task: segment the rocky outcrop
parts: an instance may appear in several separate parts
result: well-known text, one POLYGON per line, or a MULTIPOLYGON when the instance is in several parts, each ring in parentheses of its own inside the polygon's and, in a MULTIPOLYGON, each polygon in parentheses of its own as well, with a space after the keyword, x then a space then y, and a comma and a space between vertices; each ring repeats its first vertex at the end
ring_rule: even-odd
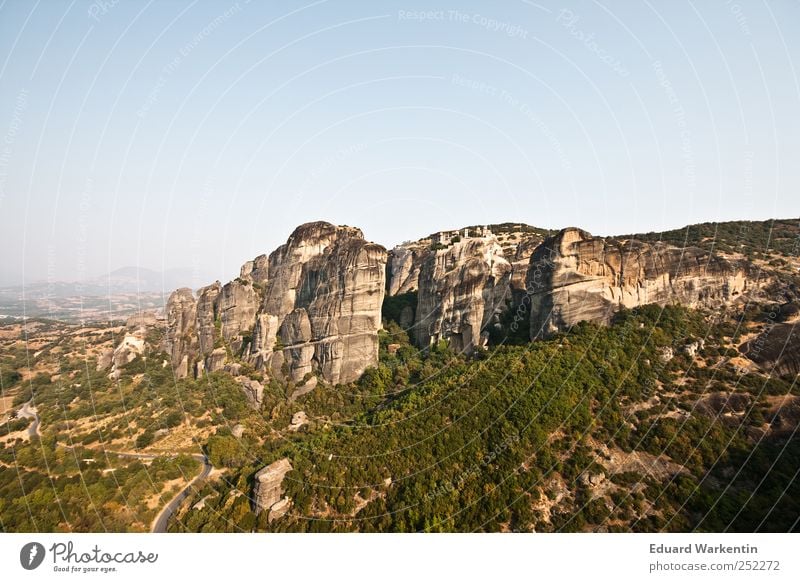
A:
POLYGON ((185 374, 194 364, 196 372, 220 370, 232 364, 227 360, 239 357, 259 370, 297 382, 305 382, 316 373, 331 383, 345 383, 355 380, 369 366, 377 363, 381 307, 385 286, 386 249, 366 241, 358 228, 316 222, 299 226, 284 244, 268 256, 262 255, 242 266, 239 278, 223 286, 217 282, 200 290, 196 302, 188 289, 177 290, 167 303, 167 332, 164 346, 178 375, 185 374))
POLYGON ((421 348, 441 339, 449 340, 453 348, 467 351, 486 344, 489 329, 508 332, 500 320, 500 314, 523 300, 530 255, 544 238, 545 231, 522 223, 505 223, 478 227, 474 226, 450 231, 441 231, 414 242, 406 242, 390 251, 387 269, 387 296, 398 299, 387 302, 385 315, 410 332, 421 348), (463 268, 468 260, 471 266, 463 268), (480 264, 479 272, 473 269, 480 264))
POLYGON ((145 354, 145 341, 146 329, 143 327, 126 333, 120 343, 113 351, 110 359, 111 367, 111 371, 109 376, 113 379, 118 379, 121 375, 121 369, 136 359, 136 358, 145 354))
POLYGON ((236 379, 240 386, 241 386, 250 406, 256 410, 260 409, 263 401, 263 396, 264 388, 262 384, 256 380, 253 380, 244 376, 239 376, 236 379))
POLYGON ((524 292, 525 282, 529 259, 535 248, 543 241, 546 231, 521 223, 505 223, 478 227, 474 226, 450 231, 437 232, 417 241, 403 243, 389 251, 389 259, 387 265, 387 296, 400 295, 418 290, 421 268, 431 251, 442 250, 467 239, 492 237, 501 247, 504 257, 512 264, 513 272, 511 285, 513 289, 524 292))
POLYGON ((159 321, 159 316, 154 310, 145 310, 136 313, 128 317, 126 321, 126 328, 131 329, 136 329, 156 326, 159 321))
MULTIPOLYGON (((158 323, 163 321, 163 317, 158 315, 155 311, 142 311, 128 317, 125 326, 125 334, 120 342, 116 347, 103 350, 99 355, 96 368, 99 371, 111 368, 110 377, 119 378, 122 368, 135 360, 138 356, 144 356, 146 349, 146 339, 148 328, 155 327, 158 323)), ((180 329, 184 322, 176 322, 176 330, 180 329)), ((179 293, 176 297, 183 298, 183 294, 179 293)))
POLYGON ((268 278, 269 271, 268 256, 263 254, 251 261, 247 261, 240 269, 240 279, 251 281, 255 283, 260 283, 266 281, 268 278))
POLYGON ((548 239, 536 249, 531 258, 526 280, 526 289, 531 301, 531 320, 530 329, 532 338, 546 337, 555 332, 564 331, 581 321, 607 323, 621 307, 633 308, 640 305, 678 303, 691 307, 704 306, 718 307, 735 301, 759 283, 751 278, 749 262, 741 260, 731 260, 716 256, 698 248, 680 248, 660 243, 649 244, 631 240, 623 241, 595 237, 577 228, 569 228, 548 239))
POLYGON ((218 299, 218 310, 221 326, 221 332, 224 340, 230 347, 233 353, 239 353, 243 346, 244 337, 252 331, 260 301, 260 297, 250 278, 240 278, 223 286, 218 299))
POLYGON ((258 514, 263 511, 270 510, 280 504, 276 509, 284 510, 289 499, 283 497, 283 482, 285 475, 293 469, 291 462, 287 459, 281 459, 259 470, 255 475, 255 484, 252 498, 254 513, 258 514))
POLYGON ((504 257, 503 249, 494 237, 490 235, 460 240, 449 247, 429 252, 420 270, 418 303, 415 324, 417 342, 422 348, 434 344, 441 340, 447 340, 451 348, 458 351, 470 352, 476 347, 485 346, 488 340, 488 327, 496 323, 500 313, 508 306, 512 266, 504 257))
POLYGON ((275 520, 279 519, 288 513, 291 508, 292 503, 290 498, 284 497, 275 504, 271 506, 269 515, 268 516, 268 522, 271 522, 275 520))
POLYGON ((519 302, 526 292, 526 287, 527 275, 530 263, 530 259, 536 249, 542 242, 542 237, 530 237, 519 243, 513 251, 513 254, 505 253, 512 265, 512 272, 510 284, 515 302, 519 302))
POLYGON ((225 348, 221 347, 220 348, 216 348, 204 359, 204 369, 210 373, 224 369, 227 356, 227 352, 225 348))
POLYGON ((443 339, 448 340, 452 348, 469 352, 475 347, 486 345, 489 328, 502 331, 499 314, 523 299, 530 255, 543 239, 544 231, 522 223, 504 223, 485 226, 473 226, 451 231, 441 231, 414 242, 406 242, 390 251, 387 269, 387 296, 392 297, 418 292, 414 306, 398 302, 388 306, 387 316, 409 330, 422 348, 443 339))
POLYGON ((427 253, 427 247, 417 244, 396 247, 389 252, 389 259, 387 265, 387 293, 390 297, 418 290, 420 270, 424 257, 427 253))
POLYGON ((145 347, 144 332, 143 331, 126 334, 120 344, 115 349, 112 358, 113 369, 123 367, 131 362, 137 357, 144 354, 145 347))
POLYGON ((218 335, 217 325, 218 305, 221 288, 220 282, 216 282, 199 290, 196 299, 189 288, 181 288, 171 294, 166 304, 166 332, 162 348, 170 356, 176 376, 182 378, 192 371, 197 375, 201 370, 218 367, 220 354, 215 355, 208 363, 205 358, 211 355, 217 345, 218 335))
POLYGON ((297 431, 303 426, 308 425, 308 418, 305 411, 297 411, 292 417, 289 429, 292 431, 297 431))
POLYGON ((197 350, 197 337, 196 333, 197 321, 197 302, 190 288, 180 288, 171 294, 166 304, 166 331, 164 340, 163 349, 170 357, 177 378, 185 377, 188 373, 189 359, 195 359, 197 350))
POLYGON ((114 348, 106 348, 101 351, 97 358, 96 371, 102 371, 108 369, 112 365, 112 361, 114 353, 114 348))
POLYGON ((295 230, 287 242, 270 255, 268 264, 269 276, 265 283, 264 301, 257 318, 252 347, 246 358, 259 368, 265 368, 299 382, 315 371, 331 383, 345 383, 356 379, 369 366, 377 363, 378 347, 377 333, 381 324, 380 312, 384 294, 387 253, 384 247, 365 241, 359 229, 319 222, 304 225, 295 230))
POLYGON ((196 310, 196 327, 199 345, 199 353, 204 356, 209 354, 214 350, 216 342, 217 336, 216 322, 217 318, 217 301, 221 291, 221 286, 219 280, 211 285, 203 288, 198 291, 198 298, 196 310))
POLYGON ((745 356, 757 364, 764 371, 781 376, 795 376, 800 374, 800 321, 777 323, 770 324, 758 336, 742 345, 739 349, 745 356))
POLYGON ((710 417, 722 420, 722 417, 740 415, 745 414, 752 406, 753 397, 747 393, 725 392, 715 392, 704 396, 695 403, 694 408, 696 412, 704 414, 710 417))

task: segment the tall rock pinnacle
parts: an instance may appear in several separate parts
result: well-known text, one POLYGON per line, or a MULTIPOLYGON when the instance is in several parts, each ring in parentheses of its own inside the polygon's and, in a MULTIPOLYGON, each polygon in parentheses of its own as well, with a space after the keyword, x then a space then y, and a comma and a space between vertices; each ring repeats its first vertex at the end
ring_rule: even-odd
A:
POLYGON ((267 257, 263 255, 244 264, 239 278, 222 286, 218 283, 201 289, 196 300, 187 288, 172 293, 167 305, 167 331, 164 349, 170 354, 175 372, 182 376, 192 369, 214 371, 238 359, 272 375, 299 382, 308 381, 317 374, 330 383, 344 383, 356 380, 366 368, 377 363, 378 351, 377 333, 381 325, 381 309, 385 286, 386 250, 379 245, 365 241, 360 229, 321 222, 299 225, 285 243, 267 257))

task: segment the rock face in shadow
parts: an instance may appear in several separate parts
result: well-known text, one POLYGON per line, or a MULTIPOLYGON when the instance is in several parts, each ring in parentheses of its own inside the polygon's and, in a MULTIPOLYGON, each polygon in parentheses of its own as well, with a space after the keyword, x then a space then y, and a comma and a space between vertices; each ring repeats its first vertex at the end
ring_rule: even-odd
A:
POLYGON ((769 324, 758 336, 740 346, 739 350, 748 358, 757 364, 766 372, 782 376, 794 376, 800 373, 800 320, 791 322, 769 324))
POLYGON ((503 250, 494 236, 489 235, 461 240, 444 249, 429 252, 422 264, 419 277, 419 290, 415 326, 417 341, 421 348, 434 344, 441 340, 447 340, 451 348, 457 351, 471 352, 474 348, 485 346, 488 340, 488 326, 493 325, 510 299, 510 283, 512 266, 504 257, 503 250))
POLYGON ((676 303, 691 307, 704 306, 717 307, 734 302, 760 284, 750 276, 753 270, 745 260, 731 260, 716 256, 698 248, 680 248, 660 243, 652 244, 595 237, 578 228, 568 228, 549 238, 533 252, 527 274, 526 285, 531 305, 531 338, 547 337, 556 332, 565 331, 580 321, 609 323, 613 315, 622 307, 631 308, 643 305, 676 303))
POLYGON ((330 383, 344 383, 356 380, 366 368, 377 363, 381 308, 385 287, 386 250, 381 246, 365 241, 359 229, 315 221, 298 227, 284 244, 268 256, 262 255, 242 266, 239 278, 223 286, 218 282, 199 290, 196 301, 188 288, 173 293, 167 304, 167 331, 164 344, 177 375, 222 369, 230 359, 238 358, 269 374, 300 382, 317 373, 330 383))
POLYGON ((514 297, 515 303, 518 303, 525 294, 526 290, 527 274, 531 257, 536 249, 542 242, 542 237, 533 237, 522 241, 517 245, 512 254, 506 251, 506 255, 512 266, 512 271, 510 285, 514 297))

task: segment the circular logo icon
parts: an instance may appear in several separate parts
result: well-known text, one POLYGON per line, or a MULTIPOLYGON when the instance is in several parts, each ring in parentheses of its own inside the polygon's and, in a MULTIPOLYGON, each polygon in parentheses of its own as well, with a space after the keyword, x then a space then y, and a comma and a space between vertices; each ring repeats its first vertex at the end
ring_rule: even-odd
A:
POLYGON ((27 570, 33 570, 40 566, 45 557, 45 549, 43 545, 37 542, 30 542, 23 546, 20 552, 20 562, 23 568, 27 570))

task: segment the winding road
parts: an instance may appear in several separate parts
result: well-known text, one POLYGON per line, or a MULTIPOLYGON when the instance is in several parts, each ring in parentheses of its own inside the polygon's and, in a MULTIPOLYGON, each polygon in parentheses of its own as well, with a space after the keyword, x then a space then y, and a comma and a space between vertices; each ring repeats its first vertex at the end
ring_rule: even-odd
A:
POLYGON ((166 533, 169 519, 189 494, 192 488, 198 485, 208 477, 213 468, 208 458, 204 455, 192 455, 195 459, 203 461, 203 469, 200 474, 196 477, 171 499, 162 509, 153 521, 151 528, 151 533, 166 533))
MULTIPOLYGON (((203 464, 203 468, 201 472, 172 498, 160 511, 151 524, 151 533, 166 533, 169 520, 180 505, 190 493, 192 488, 203 482, 210 474, 213 469, 213 466, 205 455, 197 454, 193 454, 192 458, 199 461, 203 464)), ((165 454, 135 453, 120 452, 108 450, 106 453, 115 455, 119 457, 144 460, 149 460, 159 458, 173 458, 178 455, 173 453, 165 454)))
MULTIPOLYGON (((190 493, 192 488, 203 482, 210 474, 213 469, 213 466, 205 455, 197 454, 193 454, 192 458, 199 461, 203 464, 203 468, 201 472, 172 498, 161 510, 154 519, 151 525, 151 533, 166 533, 169 520, 180 505, 190 493)), ((159 458, 172 458, 177 456, 177 454, 171 454, 130 453, 111 451, 107 451, 107 453, 126 458, 148 460, 159 458)))
POLYGON ((28 434, 30 438, 37 436, 41 436, 39 432, 40 420, 36 411, 32 406, 32 400, 28 400, 23 405, 16 414, 17 418, 32 418, 34 419, 28 428, 28 434))

